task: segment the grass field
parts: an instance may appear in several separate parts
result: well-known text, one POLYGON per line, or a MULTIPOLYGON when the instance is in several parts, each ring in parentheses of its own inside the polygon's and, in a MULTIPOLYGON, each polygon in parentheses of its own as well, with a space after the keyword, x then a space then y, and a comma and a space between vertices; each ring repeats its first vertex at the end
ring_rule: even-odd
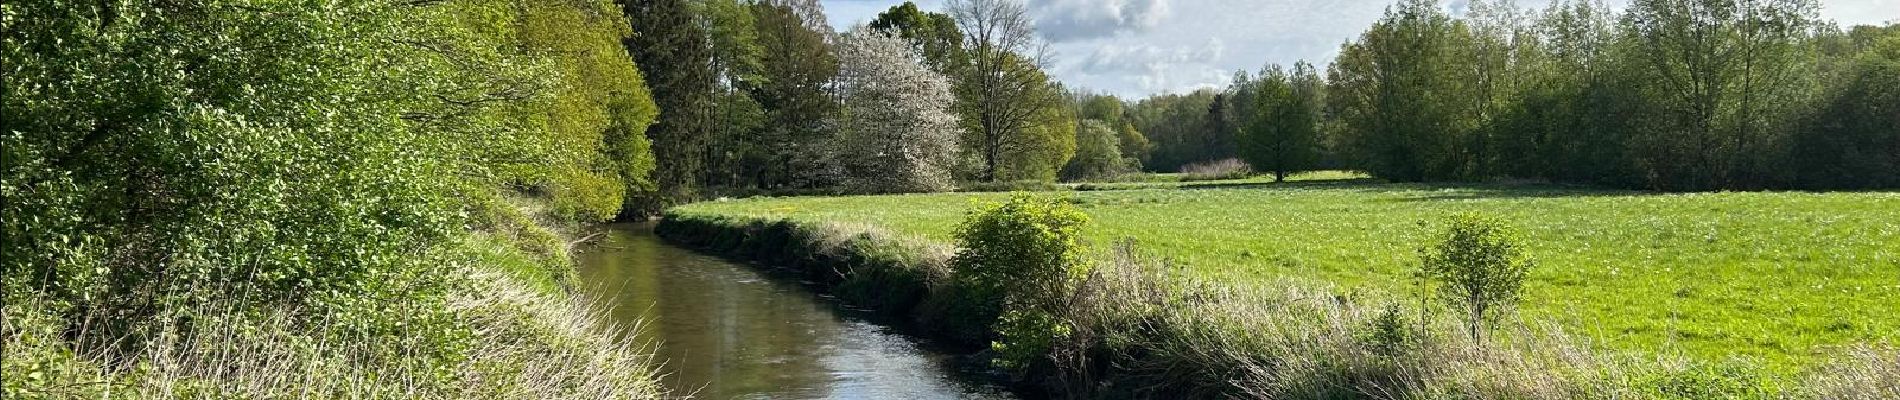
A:
MULTIPOLYGON (((1418 250, 1430 240, 1443 216, 1460 211, 1480 211, 1502 216, 1521 228, 1538 265, 1527 284, 1524 315, 1553 322, 1617 347, 1717 360, 1743 355, 1780 371, 1822 362, 1843 344, 1895 341, 1900 330, 1900 230, 1900 193, 1721 193, 1667 194, 1516 185, 1418 185, 1373 183, 1362 180, 1309 180, 1277 184, 1257 180, 1126 184, 1118 190, 1043 193, 1069 198, 1093 218, 1087 234, 1099 249, 1120 238, 1134 238, 1143 249, 1213 278, 1236 280, 1291 277, 1333 287, 1336 292, 1366 296, 1411 297, 1418 250)), ((746 199, 686 205, 674 211, 867 224, 946 243, 953 229, 973 202, 1003 200, 1009 193, 950 193, 923 195, 746 199)))

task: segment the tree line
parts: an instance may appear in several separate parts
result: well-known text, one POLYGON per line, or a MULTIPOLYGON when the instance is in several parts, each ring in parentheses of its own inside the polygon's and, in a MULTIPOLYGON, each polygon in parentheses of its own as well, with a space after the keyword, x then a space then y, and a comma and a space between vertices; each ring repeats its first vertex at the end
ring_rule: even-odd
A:
POLYGON ((1144 98, 1129 112, 1156 147, 1141 157, 1155 170, 1167 171, 1198 161, 1236 157, 1277 176, 1314 169, 1358 169, 1387 180, 1408 182, 1525 179, 1664 190, 1766 189, 1866 189, 1900 187, 1900 25, 1839 27, 1818 18, 1818 4, 1807 0, 1637 0, 1621 12, 1594 0, 1558 0, 1542 10, 1521 9, 1508 0, 1471 2, 1455 17, 1433 0, 1405 0, 1393 6, 1367 31, 1342 46, 1336 60, 1323 71, 1301 62, 1290 69, 1273 64, 1254 74, 1240 73, 1226 89, 1144 98))
POLYGON ((1055 82, 1044 69, 1049 57, 1022 2, 1005 0, 961 0, 948 2, 942 12, 928 12, 909 2, 890 8, 863 26, 834 33, 817 2, 789 0, 629 0, 626 5, 636 33, 628 48, 645 71, 661 111, 660 122, 647 132, 659 156, 655 177, 666 203, 720 195, 768 192, 885 192, 944 190, 972 185, 1104 176, 1135 170, 1134 159, 1121 155, 1130 140, 1144 141, 1124 119, 1119 105, 1083 116, 1086 97, 1055 82))

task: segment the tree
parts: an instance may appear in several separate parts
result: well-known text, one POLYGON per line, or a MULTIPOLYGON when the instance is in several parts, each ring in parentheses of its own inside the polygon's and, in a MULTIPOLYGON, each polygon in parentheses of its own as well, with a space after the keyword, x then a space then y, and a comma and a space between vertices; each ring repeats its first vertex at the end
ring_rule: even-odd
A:
POLYGON ((1316 166, 1319 156, 1319 92, 1323 84, 1311 65, 1301 62, 1296 64, 1291 75, 1277 65, 1266 68, 1255 82, 1253 115, 1239 139, 1241 158, 1258 171, 1271 171, 1279 183, 1290 173, 1310 170, 1316 166))
POLYGON ((554 166, 526 183, 546 189, 556 212, 584 221, 602 221, 616 216, 631 195, 651 192, 654 188, 650 175, 655 161, 644 132, 658 114, 641 76, 621 43, 631 32, 624 17, 608 3, 595 1, 527 2, 516 21, 519 49, 532 56, 545 58, 562 82, 549 86, 556 100, 538 103, 542 126, 533 128, 551 135, 541 163, 554 166))
POLYGON ((1528 30, 1535 33, 1538 57, 1518 63, 1516 99, 1498 107, 1492 122, 1494 172, 1516 177, 1623 186, 1638 184, 1624 146, 1636 124, 1630 116, 1641 114, 1642 100, 1633 93, 1639 82, 1632 82, 1623 61, 1613 57, 1617 40, 1613 11, 1599 0, 1554 1, 1528 30))
POLYGON ((1498 143, 1524 131, 1502 125, 1501 119, 1511 107, 1519 102, 1526 70, 1539 61, 1537 39, 1524 22, 1532 18, 1516 5, 1514 0, 1472 0, 1468 4, 1455 41, 1449 45, 1460 71, 1452 75, 1458 94, 1445 96, 1451 100, 1467 103, 1456 118, 1458 129, 1466 131, 1461 142, 1455 144, 1460 152, 1466 153, 1463 170, 1459 172, 1462 178, 1479 179, 1498 175, 1503 168, 1521 160, 1497 150, 1498 143))
POLYGON ((653 175, 658 188, 657 201, 629 204, 622 214, 635 214, 652 212, 667 204, 687 201, 697 196, 697 186, 703 166, 704 153, 713 131, 711 111, 714 105, 714 72, 711 65, 711 48, 702 25, 698 23, 685 0, 626 0, 623 7, 635 33, 625 42, 637 65, 642 66, 660 112, 660 118, 647 132, 654 154, 659 155, 653 175))
MULTIPOLYGON (((1011 182, 1016 181, 1052 181, 1057 179, 1061 170, 1075 154, 1077 121, 1073 109, 1058 105, 1042 108, 1036 113, 1028 116, 1027 124, 1018 134, 1010 136, 1002 144, 999 161, 994 175, 997 181, 1011 182)), ((1045 95, 1058 99, 1062 98, 1063 87, 1051 85, 1042 89, 1053 93, 1045 95)))
POLYGON ((963 49, 963 37, 955 19, 946 14, 921 11, 914 3, 907 1, 880 14, 868 24, 871 28, 895 33, 906 40, 925 59, 925 63, 935 71, 947 76, 957 76, 960 70, 968 61, 963 49))
MULTIPOLYGON (((1123 171, 1140 171, 1142 161, 1151 146, 1148 139, 1136 128, 1127 106, 1121 99, 1113 95, 1097 94, 1083 94, 1075 101, 1079 120, 1098 120, 1113 130, 1116 138, 1116 146, 1123 157, 1121 162, 1123 171)), ((1083 154, 1081 139, 1078 135, 1078 159, 1083 154)))
POLYGON ((1445 98, 1459 94, 1457 85, 1467 78, 1459 75, 1449 46, 1459 37, 1459 27, 1430 0, 1404 0, 1357 40, 1344 46, 1328 75, 1333 87, 1328 98, 1329 112, 1341 120, 1345 143, 1363 167, 1373 175, 1396 181, 1452 180, 1461 177, 1472 163, 1458 147, 1467 131, 1459 120, 1467 104, 1445 98))
POLYGON ((1871 42, 1831 84, 1815 109, 1805 119, 1805 129, 1792 140, 1792 153, 1798 186, 1817 189, 1867 189, 1900 187, 1900 71, 1900 25, 1892 25, 1884 35, 1871 42))
POLYGON ((836 118, 838 132, 833 148, 846 187, 859 192, 921 192, 946 190, 952 187, 959 123, 953 113, 954 99, 949 79, 929 69, 904 41, 886 32, 860 26, 844 36, 837 47, 840 64, 837 89, 844 107, 836 118))
POLYGON ((1463 312, 1466 317, 1466 328, 1473 339, 1482 339, 1482 332, 1498 320, 1503 310, 1514 305, 1521 295, 1523 282, 1533 264, 1519 243, 1519 235, 1513 228, 1494 218, 1476 214, 1461 214, 1451 218, 1440 242, 1423 251, 1423 275, 1439 283, 1438 291, 1440 298, 1463 312))
POLYGON ((958 82, 964 117, 971 126, 965 146, 979 165, 975 179, 992 182, 1016 178, 1051 179, 1073 151, 1072 118, 1064 118, 1062 98, 1040 66, 1044 52, 1036 43, 1033 22, 1022 4, 1012 0, 950 0, 946 6, 964 35, 963 46, 970 59, 958 82))
POLYGON ((1642 79, 1649 82, 1644 94, 1655 106, 1650 118, 1655 129, 1634 142, 1640 166, 1645 169, 1653 187, 1667 189, 1700 189, 1759 186, 1770 178, 1772 166, 1764 165, 1784 133, 1770 117, 1784 115, 1805 86, 1802 59, 1809 56, 1804 43, 1819 7, 1810 0, 1642 0, 1632 3, 1625 22, 1632 59, 1640 60, 1642 79))
POLYGON ((1123 120, 1116 129, 1119 146, 1124 157, 1124 164, 1128 166, 1128 170, 1132 172, 1144 170, 1145 161, 1152 150, 1153 146, 1146 136, 1137 129, 1132 120, 1123 120))
POLYGON ((748 148, 758 152, 750 167, 754 185, 761 188, 818 187, 826 184, 823 177, 810 173, 824 169, 818 163, 828 133, 824 123, 835 112, 837 105, 826 87, 838 74, 838 61, 832 54, 826 38, 829 30, 816 3, 807 1, 767 1, 753 4, 752 8, 763 53, 760 80, 746 83, 747 89, 765 111, 766 120, 748 148))
POLYGON ((1206 117, 1201 120, 1205 124, 1202 128, 1205 133, 1204 142, 1199 145, 1205 150, 1195 161, 1215 160, 1233 158, 1231 135, 1234 131, 1232 97, 1223 93, 1214 95, 1213 101, 1209 104, 1206 117))
POLYGON ((1176 171, 1186 164, 1214 159, 1214 151, 1207 145, 1213 141, 1205 128, 1209 114, 1207 110, 1211 107, 1217 92, 1205 89, 1186 94, 1167 94, 1148 98, 1136 103, 1127 113, 1136 130, 1147 139, 1149 151, 1142 152, 1144 168, 1157 171, 1176 171))
POLYGON ((711 50, 710 65, 716 77, 715 92, 710 113, 712 134, 705 149, 702 183, 709 187, 723 187, 740 186, 753 182, 758 174, 755 166, 766 164, 757 137, 766 125, 766 110, 744 88, 745 82, 762 82, 764 49, 759 42, 758 26, 750 0, 694 0, 695 13, 707 29, 711 50))
POLYGON ((1107 122, 1095 119, 1083 119, 1076 131, 1077 148, 1075 157, 1063 169, 1062 178, 1066 180, 1080 180, 1112 177, 1127 172, 1127 164, 1122 157, 1116 132, 1107 122))

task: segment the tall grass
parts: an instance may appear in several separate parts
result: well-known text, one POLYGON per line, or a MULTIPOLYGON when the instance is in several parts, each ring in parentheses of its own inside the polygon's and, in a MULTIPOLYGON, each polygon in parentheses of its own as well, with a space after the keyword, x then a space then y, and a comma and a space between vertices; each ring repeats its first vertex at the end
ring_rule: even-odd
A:
POLYGON ((1180 169, 1182 181, 1194 181, 1236 179, 1245 178, 1253 172, 1252 167, 1238 159, 1231 158, 1185 165, 1180 169))
POLYGON ((435 331, 362 332, 335 328, 337 314, 313 319, 300 309, 267 308, 213 301, 141 327, 140 334, 105 340, 70 340, 60 333, 61 321, 51 320, 37 304, 10 304, 5 309, 6 373, 25 375, 8 378, 7 398, 256 399, 320 398, 355 399, 608 399, 653 398, 661 394, 652 360, 641 346, 613 337, 604 314, 584 300, 551 294, 490 269, 467 267, 453 271, 468 288, 449 295, 446 311, 460 326, 416 323, 414 330, 445 328, 467 334, 445 364, 435 341, 420 339, 446 334, 435 331))
POLYGON ((471 232, 422 252, 414 270, 386 271, 355 293, 310 292, 305 300, 263 298, 234 281, 234 290, 199 290, 198 286, 219 284, 166 276, 139 289, 109 294, 116 299, 57 300, 40 292, 9 298, 1 312, 5 321, 0 327, 0 383, 4 399, 74 398, 185 399, 213 398, 482 399, 627 399, 663 397, 656 374, 657 363, 640 344, 625 340, 599 303, 572 292, 572 224, 549 216, 545 204, 533 199, 498 197, 476 205, 484 211, 471 232), (144 308, 136 317, 100 304, 137 304, 144 308), (230 293, 238 295, 202 299, 181 293, 230 293))

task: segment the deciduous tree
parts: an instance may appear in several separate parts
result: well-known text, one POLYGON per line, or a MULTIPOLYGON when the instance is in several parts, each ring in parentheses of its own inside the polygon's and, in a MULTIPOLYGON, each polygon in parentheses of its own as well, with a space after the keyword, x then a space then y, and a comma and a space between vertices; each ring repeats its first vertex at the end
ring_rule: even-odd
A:
POLYGON ((887 32, 860 26, 844 36, 838 43, 840 66, 837 85, 843 107, 836 120, 837 135, 832 148, 846 188, 862 192, 922 192, 947 190, 953 186, 959 123, 953 112, 954 100, 949 79, 929 69, 905 41, 887 32))
POLYGON ((651 212, 666 204, 687 201, 695 197, 707 146, 712 134, 715 74, 711 64, 711 47, 703 25, 699 24, 685 0, 625 0, 624 9, 635 33, 625 42, 636 63, 642 67, 660 112, 659 120, 646 131, 657 159, 654 177, 658 189, 657 202, 631 203, 624 212, 632 213, 651 212))
POLYGON ((969 64, 958 79, 962 112, 970 128, 964 147, 976 164, 975 179, 985 181, 1028 179, 1052 179, 1073 151, 1072 116, 1066 117, 1061 95, 1041 68, 1046 51, 1037 43, 1032 20, 1021 2, 1013 0, 951 0, 946 6, 964 36, 963 46, 969 57, 969 64))

